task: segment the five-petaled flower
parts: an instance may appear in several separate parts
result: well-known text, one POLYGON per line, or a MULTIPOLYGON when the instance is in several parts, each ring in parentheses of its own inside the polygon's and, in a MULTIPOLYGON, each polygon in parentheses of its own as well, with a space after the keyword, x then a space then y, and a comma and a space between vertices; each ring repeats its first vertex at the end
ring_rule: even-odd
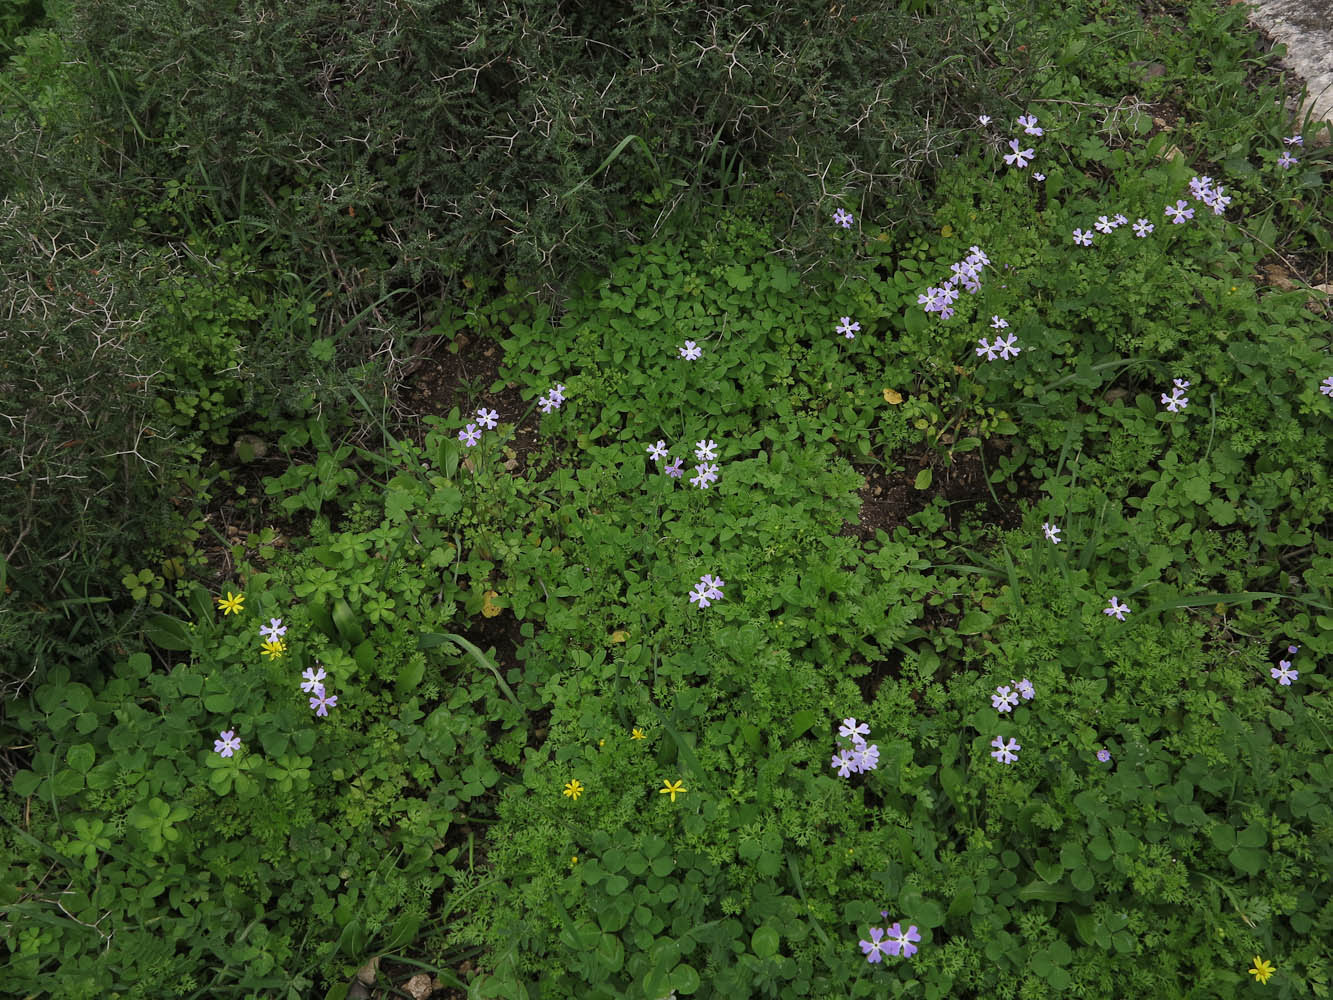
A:
POLYGON ((991 324, 992 328, 999 329, 1006 328, 1010 325, 1007 321, 998 315, 993 315, 991 324))
POLYGON ((1303 146, 1303 136, 1298 134, 1288 137, 1284 137, 1284 142, 1288 145, 1292 145, 1303 146))
POLYGON ((471 422, 467 424, 465 429, 459 431, 458 437, 460 441, 464 443, 466 447, 471 447, 477 444, 481 438, 481 433, 476 424, 471 422))
POLYGON ((562 794, 576 801, 585 789, 577 779, 573 779, 567 783, 562 794))
POLYGON ((860 331, 860 326, 859 322, 851 322, 849 315, 841 317, 841 324, 835 328, 837 333, 842 333, 849 340, 855 338, 855 331, 860 331))
POLYGON ((279 618, 271 618, 269 625, 260 627, 260 635, 264 638, 275 641, 281 638, 287 630, 287 627, 282 625, 282 620, 279 618))
POLYGON ((993 346, 1000 351, 999 357, 1003 360, 1008 360, 1011 356, 1015 357, 1021 352, 1022 348, 1015 346, 1016 340, 1016 334, 1009 334, 1007 338, 1003 338, 997 337, 993 346))
POLYGON ((1188 206, 1188 202, 1182 199, 1177 201, 1176 206, 1166 206, 1164 214, 1172 215, 1173 224, 1182 224, 1188 219, 1192 219, 1194 214, 1193 208, 1188 206))
POLYGON ((215 741, 215 752, 218 752, 223 758, 233 756, 235 750, 239 749, 241 742, 233 730, 222 731, 218 734, 221 738, 215 741))
POLYGON ((674 478, 680 478, 682 474, 683 459, 678 457, 665 466, 663 471, 668 475, 674 478))
POLYGON ((495 429, 498 425, 498 413, 493 409, 489 411, 484 407, 477 409, 477 416, 480 423, 487 429, 495 429))
POLYGON ((978 116, 978 120, 981 125, 985 126, 989 124, 992 118, 988 115, 983 114, 983 115, 978 116))
POLYGON ((1021 750, 1021 746, 1012 737, 1006 745, 1002 736, 998 736, 989 744, 999 749, 991 752, 991 756, 1004 764, 1008 764, 1018 760, 1016 751, 1021 750))
POLYGON ((1147 219, 1141 218, 1134 224, 1133 228, 1137 237, 1144 238, 1153 231, 1154 225, 1147 219))
POLYGON ((1130 611, 1128 604, 1119 604, 1117 597, 1113 595, 1107 608, 1103 609, 1103 613, 1109 616, 1114 616, 1120 621, 1125 621, 1124 615, 1130 611))
POLYGON ((1109 751, 1103 748, 1099 750, 1096 755, 1098 760, 1104 763, 1110 760, 1110 755, 1109 751))
POLYGON ((1009 711, 1019 703, 1019 695, 1008 686, 998 686, 995 693, 991 697, 993 707, 1001 714, 1009 711))
POLYGON ((654 444, 648 447, 649 457, 655 460, 660 460, 667 457, 668 451, 666 444, 664 440, 660 440, 654 444))
POLYGON ((853 716, 843 720, 839 730, 839 736, 850 739, 856 739, 858 735, 868 735, 870 731, 868 724, 860 723, 853 716))
POLYGON ((697 441, 695 452, 696 458, 700 461, 713 461, 716 457, 715 451, 717 447, 716 442, 710 439, 697 441))
POLYGON ((1013 139, 1008 143, 1013 152, 1009 154, 1004 154, 1005 164, 1015 165, 1021 168, 1026 167, 1028 160, 1034 156, 1034 149, 1019 150, 1020 144, 1018 139, 1013 139))
POLYGON ((1038 119, 1032 115, 1017 118, 1017 124, 1023 127, 1026 134, 1039 136, 1043 135, 1043 129, 1037 127, 1037 123, 1038 119))
POLYGON ((641 740, 646 738, 644 731, 639 727, 634 727, 631 732, 631 738, 637 740, 641 740))
POLYGON ((834 222, 848 229, 852 228, 853 218, 852 214, 842 209, 838 209, 834 215, 834 222))
POLYGON ((338 695, 328 695, 321 685, 316 696, 309 699, 310 708, 316 710, 317 716, 327 716, 329 707, 336 707, 338 699, 338 695))
POLYGON ((1299 678, 1299 672, 1295 670, 1291 669, 1291 662, 1287 660, 1279 660, 1279 668, 1271 668, 1271 676, 1284 686, 1290 686, 1292 682, 1299 678))
POLYGON ((1258 956, 1254 956, 1254 966, 1248 971, 1255 976, 1258 983, 1266 983, 1269 978, 1275 970, 1275 966, 1258 956))
POLYGON ((229 590, 225 598, 221 597, 217 598, 218 605, 225 615, 233 613, 239 613, 243 608, 244 594, 233 594, 229 590))
POLYGON ((317 671, 316 668, 307 668, 302 675, 304 679, 301 684, 301 688, 305 693, 318 692, 322 693, 324 689, 323 681, 326 676, 325 670, 320 666, 317 671))
POLYGON ((1299 159, 1291 156, 1289 151, 1284 150, 1281 156, 1277 161, 1277 165, 1285 170, 1298 163, 1299 159))
POLYGON ((1093 233, 1090 231, 1085 231, 1080 228, 1076 228, 1073 232, 1073 241, 1076 245, 1091 246, 1093 241, 1093 233))
POLYGON ((691 484, 703 489, 709 488, 710 483, 718 479, 717 473, 718 465, 705 463, 696 465, 695 470, 697 474, 691 480, 691 484))
POLYGON ((917 927, 913 924, 904 934, 899 923, 895 922, 888 930, 888 940, 885 947, 889 954, 897 956, 901 951, 902 957, 911 957, 918 950, 912 942, 919 942, 921 938, 917 927))
POLYGON ((1320 392, 1333 398, 1333 376, 1329 376, 1320 385, 1320 392))
POLYGON ((285 643, 282 639, 265 641, 262 645, 261 653, 268 656, 273 659, 279 658, 286 649, 285 643))
POLYGON ((683 347, 679 348, 679 353, 682 358, 692 361, 698 359, 701 355, 701 349, 697 347, 694 341, 687 340, 683 347))
POLYGON ((1174 386, 1169 397, 1166 393, 1161 394, 1161 402, 1168 407, 1169 412, 1178 412, 1186 407, 1189 399, 1183 395, 1184 390, 1188 388, 1190 384, 1187 380, 1173 379, 1174 386))
POLYGON ((1108 216, 1098 216, 1098 220, 1094 224, 1094 228, 1105 234, 1111 233, 1115 227, 1108 216))
POLYGON ((874 927, 870 929, 870 940, 861 940, 859 944, 869 963, 882 962, 883 954, 887 952, 887 942, 881 940, 886 933, 882 928, 874 927))
POLYGON ((1046 174, 1039 172, 1034 172, 1032 176, 1035 180, 1040 181, 1044 181, 1046 178, 1046 174))
POLYGON ((1062 529, 1047 521, 1043 526, 1046 538, 1056 544, 1060 542, 1058 535, 1062 529))
POLYGON ((673 804, 675 800, 675 796, 679 793, 683 794, 687 789, 683 787, 683 781, 678 780, 674 783, 664 778, 664 787, 659 790, 659 794, 670 794, 673 804))

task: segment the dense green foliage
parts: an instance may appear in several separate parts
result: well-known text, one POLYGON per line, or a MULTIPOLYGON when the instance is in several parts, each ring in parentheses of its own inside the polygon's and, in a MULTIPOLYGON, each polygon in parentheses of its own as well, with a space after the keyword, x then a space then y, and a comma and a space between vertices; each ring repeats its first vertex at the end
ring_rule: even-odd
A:
MULTIPOLYGON (((524 125, 532 182, 521 188, 492 145, 455 178, 418 146, 390 165, 393 128, 423 127, 442 107, 420 66, 460 68, 459 37, 526 67, 559 64, 561 35, 604 34, 620 4, 583 4, 547 34, 446 21, 428 3, 360 9, 354 55, 336 55, 354 20, 327 4, 261 17, 247 8, 234 39, 199 13, 217 50, 166 35, 164 6, 68 14, 67 36, 39 31, 16 62, 32 114, 68 118, 55 51, 83 44, 108 47, 83 141, 123 114, 134 170, 84 164, 89 204, 48 207, 11 152, 0 240, 15 255, 65 240, 88 218, 116 236, 52 260, 53 295, 118 303, 106 312, 74 306, 31 333, 44 350, 5 350, 31 434, 7 445, 48 488, 5 516, 33 527, 52 572, 71 573, 50 538, 62 505, 83 504, 83 587, 115 565, 124 609, 51 646, 39 572, 8 569, 29 614, 0 617, 11 647, 45 641, 51 666, 4 709, 6 743, 22 753, 0 806, 0 932, 8 984, 26 997, 342 997, 372 955, 482 998, 971 997, 1327 997, 1333 918, 1333 700, 1325 664, 1333 648, 1333 371, 1327 295, 1258 284, 1259 261, 1328 249, 1330 148, 1282 109, 1233 10, 1194 3, 1175 37, 1135 11, 1088 0, 1056 15, 988 3, 957 15, 961 35, 991 44, 1004 67, 959 60, 946 145, 958 155, 919 189, 914 158, 882 201, 865 175, 801 179, 805 148, 868 156, 849 131, 771 106, 745 175, 689 155, 748 100, 874 76, 815 59, 869 44, 868 16, 807 5, 825 31, 806 49, 788 4, 743 83, 684 39, 737 36, 761 14, 674 8, 621 28, 624 48, 671 59, 673 77, 641 74, 617 93, 592 72, 569 83, 584 109, 645 101, 607 135, 643 134, 664 173, 631 172, 628 144, 602 183, 603 141, 576 150, 572 102, 552 144, 524 125), (414 427, 384 406, 396 363, 371 363, 376 336, 400 359, 416 316, 402 296, 466 274, 469 295, 427 323, 431 334, 480 333, 504 356, 495 381, 453 410, 414 427), (312 516, 293 545, 228 543, 227 575, 205 575, 203 502, 255 449, 238 432, 278 442, 262 483, 267 517, 312 516), (248 200, 291 165, 298 112, 358 193, 326 204, 301 184, 263 209, 248 200), (508 212, 533 193, 587 182, 567 219, 545 195, 508 253, 466 198, 484 177, 508 212), (310 67, 267 85, 239 57, 243 41, 295 65, 301 45, 325 52, 329 116, 310 67), (920 297, 979 247, 989 261, 947 319, 922 308, 920 297), (425 182, 462 217, 447 248, 431 242, 411 185, 425 182), (232 79, 243 120, 227 122, 215 95, 164 103, 181 80, 232 79), (877 761, 839 773, 844 719, 865 723, 877 761), (949 503, 940 484, 977 465, 994 505, 949 503), (894 524, 863 538, 847 527, 906 482, 894 524), (653 222, 671 172, 695 171, 689 208, 653 222), (917 946, 868 963, 862 942, 898 922, 917 946), (715 451, 716 482, 666 474, 669 459, 715 451), (121 454, 131 444, 172 488, 158 496, 121 454), (1207 173, 1233 200, 1217 215, 1190 189, 1207 173), (309 262, 331 247, 348 283, 325 283, 309 262), (985 358, 1001 317, 1021 352, 985 358), (376 138, 334 154, 358 113, 376 138), (152 48, 155 73, 104 82, 152 48), (518 471, 514 435, 535 423, 539 439, 518 471), (1002 159, 1016 134, 1036 155, 1024 170, 1002 159), (1305 135, 1293 170, 1274 162, 1292 133, 1305 135), (1131 65, 1151 50, 1165 71, 1146 79, 1131 65), (59 442, 86 433, 98 450, 67 455, 59 442), (718 589, 707 607, 689 592, 706 573, 718 589), (1178 226, 1162 210, 1181 198, 1196 214, 1178 226), (1174 380, 1188 381, 1188 406, 1165 405, 1174 380), (1147 100, 1186 116, 1164 129, 1147 100), (1277 968, 1261 985, 1247 969, 1262 957, 1277 968), (357 236, 344 208, 375 219, 357 236), (536 291, 549 274, 569 299, 536 291), (497 402, 514 385, 524 408, 497 402)), ((506 106, 566 108, 537 76, 496 67, 450 101, 460 142, 503 119, 506 106)), ((885 12, 918 46, 939 22, 885 12)), ((880 110, 907 119, 920 95, 909 89, 880 110)), ((97 607, 65 582, 66 614, 97 607)))

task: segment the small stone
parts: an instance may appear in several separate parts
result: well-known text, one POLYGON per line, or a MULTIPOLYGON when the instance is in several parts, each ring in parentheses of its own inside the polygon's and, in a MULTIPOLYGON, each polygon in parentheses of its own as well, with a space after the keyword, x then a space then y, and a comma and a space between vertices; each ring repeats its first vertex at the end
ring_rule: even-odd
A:
POLYGON ((431 977, 424 973, 418 973, 409 979, 404 988, 415 1000, 426 1000, 434 990, 434 986, 431 977))

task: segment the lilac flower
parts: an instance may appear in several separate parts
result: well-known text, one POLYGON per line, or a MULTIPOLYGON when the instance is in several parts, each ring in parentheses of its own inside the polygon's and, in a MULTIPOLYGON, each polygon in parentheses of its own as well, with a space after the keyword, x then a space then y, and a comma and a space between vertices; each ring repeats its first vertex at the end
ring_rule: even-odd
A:
POLYGON ((325 671, 321 666, 316 673, 315 668, 309 668, 305 670, 302 676, 305 678, 301 685, 303 691, 309 693, 315 691, 323 692, 324 686, 322 682, 326 676, 325 671))
POLYGON ((949 307, 945 307, 940 310, 940 316, 941 320, 948 320, 955 314, 955 310, 949 307))
POLYGON ((1164 392, 1161 396, 1161 402, 1173 413, 1185 408, 1188 403, 1188 398, 1183 395, 1183 391, 1191 385, 1187 380, 1175 379, 1173 388, 1169 397, 1164 392))
POLYGON ((692 361, 698 359, 701 355, 701 350, 696 345, 694 341, 687 340, 683 347, 679 348, 679 353, 682 358, 692 361))
POLYGON ((1021 750, 1021 746, 1012 737, 1006 745, 1002 736, 998 736, 989 744, 998 748, 990 754, 1002 763, 1008 764, 1018 760, 1016 751, 1021 750))
POLYGON ((1110 600, 1108 608, 1102 610, 1104 614, 1116 616, 1117 620, 1124 622, 1124 615, 1130 611, 1128 604, 1118 604, 1118 598, 1113 595, 1110 600))
POLYGON ((560 403, 553 396, 547 395, 543 395, 539 400, 539 408, 544 413, 548 414, 559 407, 560 403))
POLYGON ((1189 184, 1193 198, 1202 200, 1204 196, 1209 193, 1213 178, 1206 176, 1201 177, 1195 176, 1190 180, 1189 184))
POLYGON ((882 962, 883 954, 886 949, 886 942, 881 941, 885 933, 883 929, 875 927, 870 929, 871 940, 861 940, 859 944, 869 963, 882 962))
POLYGON ((1046 174, 1039 172, 1034 172, 1032 176, 1037 181, 1044 181, 1046 178, 1046 174))
MULTIPOLYGON (((1035 691, 1030 681, 1026 677, 1015 685, 1024 700, 1032 700, 1035 696, 1035 691)), ((1011 684, 1016 683, 1011 680, 1011 684)))
POLYGON ((977 356, 985 355, 988 362, 996 359, 996 352, 998 348, 998 341, 994 344, 989 344, 985 338, 981 338, 978 342, 980 346, 976 350, 977 356))
POLYGON ((918 304, 923 305, 927 312, 934 311, 937 307, 939 290, 933 287, 929 287, 925 292, 918 295, 918 304))
POLYGON ((844 778, 859 770, 859 764, 856 753, 849 749, 842 748, 832 759, 831 766, 838 770, 838 776, 844 778))
POLYGON ((1291 669, 1291 665, 1290 661, 1284 660, 1279 660, 1279 668, 1271 668, 1270 672, 1273 678, 1278 680, 1281 685, 1288 686, 1299 676, 1299 672, 1291 669))
POLYGON ((494 410, 489 411, 484 407, 478 409, 477 416, 480 423, 487 429, 495 429, 498 425, 498 413, 494 410))
POLYGON ((877 769, 877 764, 879 753, 877 745, 866 745, 863 743, 858 747, 859 755, 859 765, 861 773, 873 769, 877 769))
POLYGON ((975 245, 969 247, 970 255, 969 260, 972 260, 976 265, 983 266, 989 266, 990 261, 987 255, 977 246, 975 245))
POLYGON ((1288 653, 1293 655, 1297 653, 1300 647, 1297 645, 1288 645, 1288 653))
POLYGON ((983 126, 985 126, 989 124, 991 120, 990 116, 982 114, 978 118, 979 123, 983 126))
POLYGON ((1026 134, 1041 136, 1044 130, 1036 126, 1037 120, 1036 116, 1020 116, 1017 120, 1017 124, 1023 127, 1026 134))
POLYGON ((715 441, 709 440, 700 440, 696 445, 695 455, 701 461, 711 461, 716 458, 715 451, 717 446, 715 441))
POLYGON ((1001 713, 1007 712, 1017 705, 1020 697, 1009 686, 997 686, 995 694, 991 696, 992 706, 1001 713))
POLYGON ((1320 385, 1320 392, 1333 398, 1333 376, 1330 376, 1323 381, 1320 385))
POLYGON ((906 933, 903 932, 899 923, 894 923, 888 930, 889 940, 887 944, 887 949, 890 955, 898 955, 900 950, 903 958, 909 958, 919 950, 911 942, 921 940, 918 929, 915 925, 910 926, 906 933))
POLYGON ((868 724, 862 723, 858 723, 854 717, 850 717, 843 720, 839 730, 839 735, 844 738, 855 739, 857 735, 868 735, 870 731, 868 724))
POLYGON ((1060 541, 1058 535, 1062 529, 1048 522, 1043 525, 1043 529, 1047 539, 1058 545, 1060 541))
POLYGON ((981 287, 979 276, 975 275, 966 276, 963 280, 964 288, 971 294, 975 294, 980 291, 981 287))
POLYGON ((946 281, 938 290, 940 294, 943 306, 947 307, 959 298, 959 294, 953 286, 952 281, 946 281))
POLYGON ((558 384, 550 390, 550 398, 555 401, 557 406, 563 403, 565 399, 564 392, 565 386, 562 384, 558 384))
POLYGON ((1016 165, 1021 169, 1026 167, 1028 161, 1025 157, 1029 159, 1034 156, 1034 150, 1030 148, 1025 150, 1020 150, 1020 144, 1018 139, 1013 139, 1009 141, 1010 148, 1014 151, 1010 154, 1004 154, 1005 164, 1016 165))
POLYGON ((1090 246, 1094 239, 1092 232, 1076 228, 1073 232, 1073 240, 1076 245, 1090 246))
POLYGON ((1114 223, 1117 227, 1128 223, 1127 217, 1121 213, 1117 213, 1114 219, 1114 223))
POLYGON ((260 636, 271 641, 276 641, 286 633, 288 627, 281 625, 281 618, 271 618, 269 625, 260 627, 260 636))
POLYGON ((1298 163, 1299 159, 1291 157, 1289 151, 1284 150, 1281 156, 1277 161, 1277 165, 1285 170, 1298 163))
POLYGON ((647 447, 651 459, 659 461, 668 456, 668 450, 664 440, 660 440, 654 444, 647 447))
POLYGON ((1011 334, 1006 338, 997 338, 994 345, 1000 350, 1000 358, 1006 360, 1011 356, 1015 357, 1020 353, 1021 348, 1015 346, 1016 334, 1011 334))
POLYGON ((219 735, 221 738, 215 741, 215 751, 225 758, 233 756, 235 750, 240 749, 241 741, 236 737, 234 729, 227 731, 220 731, 219 735))
POLYGON ((1133 228, 1137 237, 1144 238, 1154 230, 1154 225, 1147 219, 1141 218, 1135 224, 1133 228))
POLYGON ((1110 755, 1109 751, 1103 748, 1098 751, 1096 756, 1099 761, 1104 762, 1109 761, 1111 755, 1110 755))
POLYGON ((1194 209, 1188 206, 1188 202, 1182 199, 1177 201, 1175 206, 1166 206, 1164 214, 1173 215, 1173 224, 1182 224, 1188 219, 1193 219, 1194 209))
POLYGON ((1115 227, 1111 222, 1108 216, 1102 215, 1094 224, 1094 228, 1103 233, 1110 234, 1115 227))
POLYGON ((1230 203, 1233 198, 1223 195, 1223 189, 1220 185, 1213 193, 1213 199, 1211 206, 1215 215, 1220 215, 1224 213, 1225 209, 1230 203))
POLYGON ((951 271, 954 276, 954 280, 965 280, 976 276, 977 269, 969 259, 951 264, 951 271))
POLYGON ((711 606, 713 590, 707 583, 702 581, 689 593, 689 599, 691 603, 697 603, 701 609, 711 606))
POLYGON ((310 708, 316 710, 316 715, 322 717, 327 716, 329 706, 336 707, 338 698, 336 695, 327 695, 322 686, 317 697, 313 697, 309 699, 310 708))
POLYGON ((465 430, 461 430, 458 435, 460 441, 464 443, 467 448, 475 445, 479 442, 481 434, 475 423, 468 423, 465 430))
POLYGON ((704 574, 701 578, 701 582, 709 588, 708 593, 710 600, 715 600, 719 599, 723 596, 721 588, 726 585, 720 577, 714 577, 709 574, 704 574))
POLYGON ((992 328, 998 329, 1009 328, 1009 322, 998 315, 993 315, 991 324, 992 328))
POLYGON ((716 464, 705 464, 696 465, 695 470, 697 474, 691 481, 692 484, 704 489, 709 488, 709 483, 717 481, 718 477, 717 472, 718 468, 716 464))
POLYGON ((860 322, 852 323, 849 316, 845 316, 841 318, 841 324, 836 327, 836 331, 845 335, 846 339, 854 339, 855 335, 854 331, 860 331, 860 322))
POLYGON ((677 457, 673 462, 664 467, 664 472, 668 475, 674 478, 681 478, 682 474, 682 469, 683 459, 677 457))
POLYGON ((1284 138, 1284 142, 1289 145, 1303 146, 1303 136, 1298 134, 1284 138))
POLYGON ((839 224, 848 229, 852 228, 853 217, 850 213, 840 208, 834 213, 834 220, 835 224, 839 224))

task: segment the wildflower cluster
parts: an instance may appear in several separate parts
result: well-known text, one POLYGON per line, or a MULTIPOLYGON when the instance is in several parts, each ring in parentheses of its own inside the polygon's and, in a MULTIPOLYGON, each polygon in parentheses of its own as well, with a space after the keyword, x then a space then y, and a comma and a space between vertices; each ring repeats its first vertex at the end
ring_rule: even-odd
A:
MULTIPOLYGON (((901 922, 895 922, 887 930, 877 927, 870 928, 870 940, 861 940, 859 944, 869 963, 881 962, 884 955, 910 957, 918 950, 913 942, 919 942, 921 938, 917 925, 910 925, 906 932, 902 931, 901 922)), ((881 911, 881 916, 887 919, 888 911, 881 911)))
MULTIPOLYGON (((1291 156, 1290 150, 1284 149, 1277 161, 1277 165, 1285 170, 1290 168, 1301 161, 1291 156)), ((1284 143, 1288 146, 1303 146, 1303 136, 1299 134, 1284 138, 1284 143)))
POLYGON ((720 599, 724 596, 721 589, 724 585, 724 581, 720 578, 714 577, 708 574, 701 575, 700 581, 690 593, 689 598, 691 603, 697 603, 701 609, 710 606, 711 602, 720 599))
POLYGON ((918 295, 918 302, 927 313, 939 312, 941 319, 947 320, 955 314, 951 304, 960 297, 956 287, 960 283, 971 295, 980 292, 982 269, 990 264, 989 257, 976 245, 969 247, 970 253, 964 260, 951 265, 952 276, 937 287, 928 287, 925 292, 918 295))
POLYGON ((846 777, 852 773, 862 773, 877 768, 879 752, 877 745, 868 745, 863 737, 869 734, 869 725, 857 722, 855 718, 843 719, 839 732, 839 738, 850 739, 853 744, 851 748, 839 748, 839 752, 832 758, 832 767, 837 769, 840 777, 846 777))
MULTIPOLYGON (((701 489, 705 489, 718 480, 718 466, 715 461, 718 444, 710 439, 704 439, 696 443, 695 456, 699 463, 694 467, 696 474, 691 480, 691 484, 701 489)), ((660 440, 646 448, 651 459, 660 462, 669 455, 665 440, 660 440)), ((683 462, 679 457, 663 467, 663 471, 673 478, 681 478, 683 462)))
POLYGON ((1169 397, 1165 392, 1161 396, 1161 401, 1171 413, 1178 412, 1186 407, 1189 399, 1182 394, 1191 384, 1186 380, 1173 379, 1174 386, 1169 397))

